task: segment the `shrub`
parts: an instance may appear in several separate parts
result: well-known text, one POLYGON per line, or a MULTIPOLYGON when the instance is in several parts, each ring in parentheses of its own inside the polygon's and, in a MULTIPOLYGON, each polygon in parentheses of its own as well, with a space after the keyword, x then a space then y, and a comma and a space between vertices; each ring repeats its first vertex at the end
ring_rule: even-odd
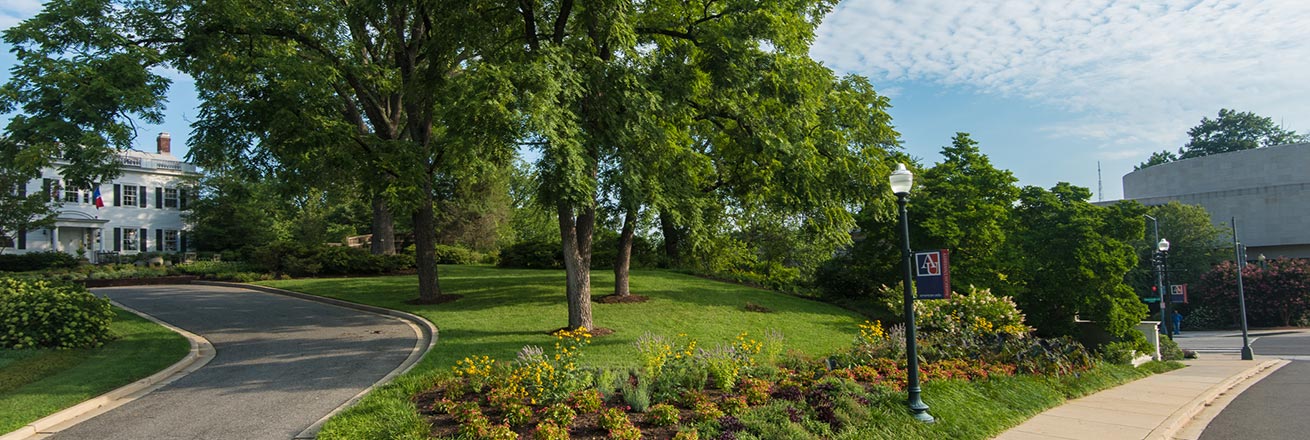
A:
POLYGON ((1102 359, 1109 363, 1121 365, 1127 365, 1131 363, 1136 354, 1137 343, 1129 342, 1120 341, 1122 342, 1114 342, 1106 344, 1101 348, 1101 353, 1102 359))
POLYGON ((562 246, 558 242, 541 241, 527 241, 514 244, 501 250, 498 266, 508 268, 556 269, 563 268, 562 246))
POLYGON ((651 424, 657 426, 672 426, 678 423, 680 414, 678 410, 670 404, 662 403, 650 407, 647 412, 647 421, 651 424))
POLYGON ((635 384, 630 382, 624 382, 622 389, 624 400, 635 412, 644 412, 649 408, 651 401, 649 386, 646 380, 638 379, 635 384))
MULTIPOLYGON (((970 292, 966 294, 954 293, 950 299, 938 300, 916 300, 915 309, 917 326, 925 330, 935 330, 947 332, 960 332, 984 336, 992 336, 1000 334, 1015 335, 1022 335, 1032 331, 1024 322, 1025 317, 1011 298, 993 295, 989 289, 977 289, 970 285, 970 292)), ((882 297, 891 299, 895 303, 887 305, 897 310, 903 307, 903 295, 883 295, 882 297)))
POLYGON ((673 440, 699 440, 698 430, 694 428, 685 428, 678 431, 673 438, 673 440))
POLYGON ((0 316, 5 318, 0 324, 0 347, 11 348, 32 348, 37 347, 70 348, 98 347, 111 338, 108 327, 114 315, 108 300, 94 296, 83 287, 70 284, 56 284, 44 281, 22 281, 10 279, 0 279, 0 316))
POLYGON ((561 427, 567 428, 572 425, 577 413, 571 408, 563 404, 555 404, 542 408, 540 416, 543 421, 551 422, 561 427))
POLYGON ((573 393, 570 400, 574 408, 581 413, 593 413, 600 410, 603 402, 601 393, 596 390, 582 390, 573 393))
POLYGON ((374 255, 365 250, 341 246, 307 245, 289 241, 277 241, 252 250, 250 260, 251 264, 257 269, 271 273, 298 276, 337 275, 367 275, 393 272, 414 267, 413 257, 405 255, 374 255))
POLYGON ((536 427, 532 432, 532 440, 567 440, 570 438, 568 429, 552 422, 543 422, 536 427))
POLYGON ((458 264, 462 265, 479 263, 482 257, 475 252, 460 246, 444 245, 438 244, 435 246, 436 254, 436 259, 438 264, 458 264))
POLYGON ((631 422, 626 413, 621 408, 608 408, 600 412, 598 423, 600 427, 612 432, 631 425, 631 422))
POLYGON ((1175 361, 1184 359, 1184 353, 1175 340, 1162 336, 1160 340, 1161 359, 1165 361, 1175 361))
POLYGON ((65 269, 78 267, 79 259, 68 253, 53 251, 45 251, 43 252, 33 252, 22 254, 0 254, 0 272, 17 272, 34 271, 50 269, 65 269))

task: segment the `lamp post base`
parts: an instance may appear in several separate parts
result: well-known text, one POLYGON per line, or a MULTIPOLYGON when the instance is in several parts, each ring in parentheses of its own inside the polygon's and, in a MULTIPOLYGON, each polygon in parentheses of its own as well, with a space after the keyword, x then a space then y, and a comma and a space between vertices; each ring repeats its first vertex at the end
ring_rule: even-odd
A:
POLYGON ((919 401, 918 396, 913 396, 908 404, 912 416, 917 420, 921 422, 930 424, 935 422, 935 418, 928 413, 929 407, 920 400, 919 401))
POLYGON ((1249 345, 1242 347, 1241 352, 1241 360, 1253 360, 1253 352, 1249 345))

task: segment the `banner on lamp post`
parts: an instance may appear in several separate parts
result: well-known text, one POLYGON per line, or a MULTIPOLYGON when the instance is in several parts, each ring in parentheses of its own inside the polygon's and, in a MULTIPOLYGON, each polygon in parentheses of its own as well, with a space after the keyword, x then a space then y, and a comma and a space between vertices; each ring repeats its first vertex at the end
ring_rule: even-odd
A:
POLYGON ((916 285, 917 299, 949 299, 951 291, 950 285, 949 252, 946 248, 940 250, 915 253, 916 275, 916 285))
POLYGON ((1188 303, 1187 284, 1170 285, 1170 302, 1175 304, 1188 303))

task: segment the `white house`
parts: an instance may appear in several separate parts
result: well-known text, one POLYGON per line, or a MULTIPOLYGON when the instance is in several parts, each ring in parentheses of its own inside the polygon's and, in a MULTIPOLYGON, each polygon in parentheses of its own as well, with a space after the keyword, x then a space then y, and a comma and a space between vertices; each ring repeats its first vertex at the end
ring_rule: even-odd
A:
POLYGON ((94 262, 107 253, 134 254, 145 252, 181 252, 187 249, 186 225, 182 217, 188 202, 188 179, 199 175, 194 165, 183 162, 171 153, 171 139, 169 133, 161 133, 157 138, 157 153, 150 153, 131 150, 120 154, 121 174, 116 180, 99 184, 104 207, 96 207, 93 188, 68 188, 62 184, 58 162, 51 168, 43 169, 41 179, 30 181, 25 189, 27 193, 44 192, 62 203, 54 227, 20 232, 12 246, 16 253, 47 251, 53 250, 82 256, 94 262))

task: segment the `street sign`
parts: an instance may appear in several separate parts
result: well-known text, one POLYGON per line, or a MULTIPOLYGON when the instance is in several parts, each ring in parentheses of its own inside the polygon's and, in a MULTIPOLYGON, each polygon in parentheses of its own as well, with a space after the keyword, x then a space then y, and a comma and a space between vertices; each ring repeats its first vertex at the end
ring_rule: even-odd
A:
POLYGON ((915 254, 916 280, 917 299, 949 299, 951 291, 950 287, 949 252, 946 248, 937 251, 921 252, 915 254))
POLYGON ((1175 304, 1184 303, 1188 303, 1187 288, 1187 284, 1170 285, 1170 302, 1175 304))

